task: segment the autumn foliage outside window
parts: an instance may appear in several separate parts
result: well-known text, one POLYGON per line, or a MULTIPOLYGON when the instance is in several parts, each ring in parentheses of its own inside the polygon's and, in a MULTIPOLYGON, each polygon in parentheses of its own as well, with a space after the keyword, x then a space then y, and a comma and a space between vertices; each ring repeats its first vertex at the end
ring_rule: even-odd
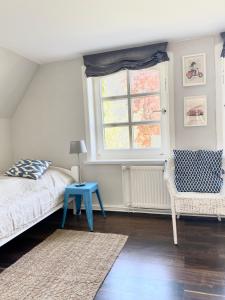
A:
POLYGON ((100 84, 101 99, 104 148, 109 150, 118 149, 150 149, 155 148, 157 149, 161 147, 161 115, 160 110, 161 106, 160 101, 160 91, 161 87, 160 76, 160 71, 155 67, 132 71, 121 71, 107 76, 101 77, 100 84))

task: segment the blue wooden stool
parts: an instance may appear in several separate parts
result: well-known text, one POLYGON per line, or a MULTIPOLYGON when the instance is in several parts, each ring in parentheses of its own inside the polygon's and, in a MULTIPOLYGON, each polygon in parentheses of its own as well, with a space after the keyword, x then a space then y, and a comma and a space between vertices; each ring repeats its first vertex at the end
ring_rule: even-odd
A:
POLYGON ((71 196, 75 196, 76 210, 76 214, 80 214, 82 198, 83 196, 87 220, 90 231, 93 231, 93 219, 92 198, 92 193, 96 193, 102 213, 105 218, 105 213, 99 191, 98 187, 98 183, 94 182, 89 182, 82 186, 77 186, 74 184, 68 185, 65 190, 64 197, 63 217, 61 227, 64 228, 67 213, 69 198, 71 196))

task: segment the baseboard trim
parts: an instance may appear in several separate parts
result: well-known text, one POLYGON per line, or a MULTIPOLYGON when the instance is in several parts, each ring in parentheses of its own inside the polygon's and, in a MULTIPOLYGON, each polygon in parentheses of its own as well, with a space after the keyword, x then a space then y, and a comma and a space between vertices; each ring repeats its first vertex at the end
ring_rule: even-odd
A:
MULTIPOLYGON (((137 208, 133 208, 121 205, 108 205, 104 204, 104 208, 106 211, 119 212, 136 213, 141 213, 154 214, 171 215, 171 211, 168 209, 153 209, 137 208)), ((100 209, 98 204, 93 204, 93 210, 95 211, 99 211, 100 209)), ((70 207, 71 209, 73 208, 71 207, 70 207)))
MULTIPOLYGON (((104 207, 106 211, 114 211, 123 212, 136 213, 140 213, 157 214, 170 215, 171 213, 172 212, 168 209, 155 209, 137 208, 127 207, 125 206, 105 205, 105 207, 104 207)), ((93 208, 95 210, 100 210, 100 208, 96 205, 94 205, 93 208)))
MULTIPOLYGON (((117 212, 134 213, 154 214, 161 215, 171 215, 171 210, 169 209, 157 209, 137 208, 132 208, 127 206, 119 205, 110 205, 104 204, 104 207, 105 211, 117 212)), ((184 214, 178 214, 177 217, 179 218, 180 216, 197 217, 214 218, 218 218, 218 216, 216 215, 200 215, 188 214, 182 213, 184 214)), ((99 205, 94 203, 93 206, 93 210, 96 211, 100 211, 99 205)), ((69 209, 73 209, 73 205, 71 205, 70 204, 69 209)), ((224 219, 225 216, 219 216, 224 219)), ((84 209, 84 207, 81 208, 84 209)))

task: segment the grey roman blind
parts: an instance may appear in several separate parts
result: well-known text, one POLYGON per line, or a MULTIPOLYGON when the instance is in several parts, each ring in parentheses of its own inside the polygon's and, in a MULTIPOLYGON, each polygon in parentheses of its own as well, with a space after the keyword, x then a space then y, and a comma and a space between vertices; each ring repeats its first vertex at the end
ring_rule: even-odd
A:
POLYGON ((169 59, 166 51, 167 47, 167 42, 163 42, 165 43, 160 43, 139 47, 124 49, 120 50, 101 53, 91 55, 87 55, 83 56, 84 64, 86 67, 86 73, 87 77, 94 77, 108 75, 124 69, 135 70, 151 67, 161 62, 168 61, 169 59))
POLYGON ((223 40, 223 48, 221 53, 221 57, 225 57, 225 32, 223 32, 222 31, 221 36, 223 40))

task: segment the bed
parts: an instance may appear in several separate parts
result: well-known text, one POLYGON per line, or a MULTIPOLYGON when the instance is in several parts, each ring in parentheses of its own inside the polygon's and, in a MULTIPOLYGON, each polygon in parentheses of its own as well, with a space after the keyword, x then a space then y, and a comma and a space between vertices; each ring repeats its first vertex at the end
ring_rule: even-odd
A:
POLYGON ((65 186, 75 181, 74 174, 70 170, 54 167, 50 167, 42 176, 39 180, 35 180, 16 177, 11 177, 0 175, 0 247, 18 235, 42 220, 63 206, 63 197, 65 186))

